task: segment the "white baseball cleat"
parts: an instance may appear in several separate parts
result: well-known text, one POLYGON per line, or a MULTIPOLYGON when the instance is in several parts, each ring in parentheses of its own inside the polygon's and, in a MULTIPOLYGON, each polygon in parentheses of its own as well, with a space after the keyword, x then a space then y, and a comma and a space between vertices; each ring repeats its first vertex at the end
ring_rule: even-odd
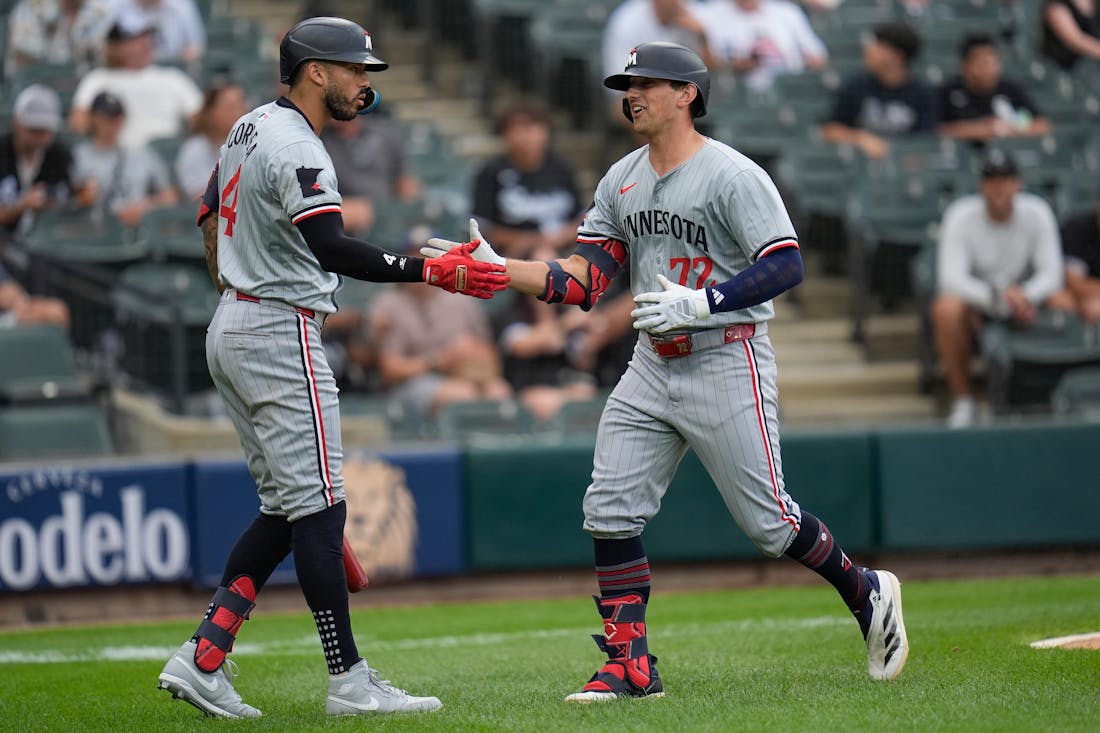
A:
POLYGON ((377 672, 368 666, 365 660, 360 660, 345 673, 340 675, 330 676, 329 691, 326 701, 326 714, 331 715, 356 715, 413 712, 433 712, 443 707, 441 701, 435 697, 418 697, 392 685, 389 681, 380 679, 377 672))
POLYGON ((206 715, 227 718, 250 718, 261 717, 261 711, 244 703, 232 684, 230 672, 236 677, 235 665, 227 659, 214 673, 206 673, 199 669, 193 660, 197 644, 191 640, 182 645, 168 661, 158 678, 158 689, 166 689, 172 693, 174 699, 181 699, 196 707, 206 715))
POLYGON ((907 660, 909 648, 902 612, 900 582, 892 572, 881 570, 867 570, 866 577, 871 581, 871 590, 868 605, 871 610, 870 623, 865 635, 868 655, 868 673, 874 680, 893 680, 900 674, 907 660))

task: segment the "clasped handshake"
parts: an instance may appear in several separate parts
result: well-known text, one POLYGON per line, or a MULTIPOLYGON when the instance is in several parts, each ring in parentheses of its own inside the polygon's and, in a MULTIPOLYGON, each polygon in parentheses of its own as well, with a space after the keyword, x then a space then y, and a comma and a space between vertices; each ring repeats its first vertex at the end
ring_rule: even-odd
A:
MULTIPOLYGON (((420 251, 426 258, 424 266, 424 278, 427 283, 447 290, 485 299, 492 298, 494 293, 507 287, 511 279, 506 273, 506 259, 498 254, 481 234, 475 220, 471 218, 468 242, 459 242, 433 237, 420 251)), ((705 291, 693 289, 671 282, 661 274, 656 277, 662 287, 661 291, 642 293, 633 297, 637 306, 631 313, 634 328, 656 334, 688 327, 695 321, 712 314, 705 291)))

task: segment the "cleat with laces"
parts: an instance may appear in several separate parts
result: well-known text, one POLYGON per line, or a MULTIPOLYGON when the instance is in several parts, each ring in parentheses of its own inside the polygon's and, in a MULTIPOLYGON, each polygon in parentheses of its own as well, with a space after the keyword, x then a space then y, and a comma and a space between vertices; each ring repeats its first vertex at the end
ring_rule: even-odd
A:
POLYGON ((159 676, 157 688, 169 690, 175 699, 181 699, 197 708, 206 715, 227 718, 248 718, 261 717, 261 711, 244 703, 232 685, 232 678, 238 675, 236 665, 228 659, 212 673, 201 671, 194 662, 197 644, 191 640, 182 645, 168 661, 159 676))
POLYGON ((326 700, 326 714, 339 716, 411 712, 433 712, 443 707, 437 697, 418 697, 392 685, 388 680, 381 679, 376 671, 368 666, 362 658, 345 673, 330 676, 329 691, 326 700))

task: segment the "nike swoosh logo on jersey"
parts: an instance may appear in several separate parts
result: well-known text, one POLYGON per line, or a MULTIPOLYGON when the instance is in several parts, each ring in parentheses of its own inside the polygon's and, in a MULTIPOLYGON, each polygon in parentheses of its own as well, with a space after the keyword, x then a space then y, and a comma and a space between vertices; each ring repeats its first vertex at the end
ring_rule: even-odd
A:
POLYGON ((368 696, 368 703, 357 703, 346 699, 330 696, 329 699, 342 705, 365 711, 376 711, 380 706, 380 702, 373 696, 368 696))
POLYGON ((620 189, 620 195, 623 195, 637 185, 637 181, 631 184, 620 189))

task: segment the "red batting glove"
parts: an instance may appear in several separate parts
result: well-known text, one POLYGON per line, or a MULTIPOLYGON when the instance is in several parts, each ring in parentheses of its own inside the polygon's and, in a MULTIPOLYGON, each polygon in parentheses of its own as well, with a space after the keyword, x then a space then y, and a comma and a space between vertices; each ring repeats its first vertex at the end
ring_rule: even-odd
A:
POLYGON ((424 282, 451 292, 456 292, 482 299, 491 299, 495 292, 505 289, 510 279, 503 265, 477 261, 470 255, 479 242, 463 244, 437 257, 425 259, 423 271, 424 282))

